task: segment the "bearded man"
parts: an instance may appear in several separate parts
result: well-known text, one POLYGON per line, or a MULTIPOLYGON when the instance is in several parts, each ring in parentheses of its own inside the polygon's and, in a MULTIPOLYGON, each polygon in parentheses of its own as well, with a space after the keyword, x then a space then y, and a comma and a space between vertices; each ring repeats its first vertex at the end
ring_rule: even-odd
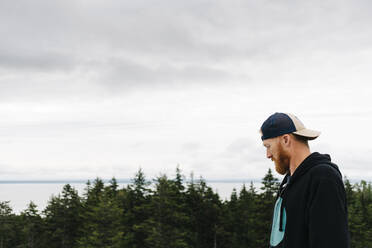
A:
POLYGON ((329 155, 316 152, 311 154, 308 141, 318 137, 320 132, 308 129, 302 124, 296 116, 286 113, 274 113, 261 126, 262 141, 266 149, 266 157, 274 161, 276 171, 280 174, 285 176, 280 186, 274 210, 270 242, 270 247, 299 248, 349 248, 350 242, 348 226, 346 196, 341 174, 337 165, 332 162, 329 155))

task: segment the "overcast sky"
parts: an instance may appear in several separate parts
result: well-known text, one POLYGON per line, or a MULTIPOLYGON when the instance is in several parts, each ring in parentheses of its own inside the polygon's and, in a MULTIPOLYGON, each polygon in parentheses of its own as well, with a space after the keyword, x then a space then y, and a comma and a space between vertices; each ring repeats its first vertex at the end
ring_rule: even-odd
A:
POLYGON ((371 153, 372 93, 372 28, 372 1, 323 0, 307 1, 265 0, 261 1, 171 0, 104 1, 92 0, 34 1, 0 1, 0 180, 49 179, 86 179, 98 176, 104 178, 131 178, 140 167, 150 179, 164 172, 173 177, 177 164, 186 176, 192 172, 207 179, 261 179, 269 168, 274 168, 273 163, 266 158, 258 130, 264 120, 273 112, 290 112, 296 114, 308 128, 320 130, 322 136, 310 143, 312 150, 330 154, 346 176, 352 179, 372 179, 371 153))

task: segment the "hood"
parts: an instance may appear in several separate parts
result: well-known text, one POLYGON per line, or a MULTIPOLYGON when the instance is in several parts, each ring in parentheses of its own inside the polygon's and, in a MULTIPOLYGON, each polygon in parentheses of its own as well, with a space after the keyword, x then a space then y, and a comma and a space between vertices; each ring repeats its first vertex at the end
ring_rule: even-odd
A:
POLYGON ((292 176, 288 172, 287 174, 283 180, 280 186, 280 190, 284 187, 288 188, 289 185, 292 184, 299 178, 303 175, 310 169, 319 165, 324 164, 322 165, 327 164, 333 167, 340 175, 342 177, 341 173, 337 165, 331 162, 331 158, 330 155, 326 154, 321 154, 317 152, 313 152, 315 153, 312 153, 299 165, 295 171, 292 176))

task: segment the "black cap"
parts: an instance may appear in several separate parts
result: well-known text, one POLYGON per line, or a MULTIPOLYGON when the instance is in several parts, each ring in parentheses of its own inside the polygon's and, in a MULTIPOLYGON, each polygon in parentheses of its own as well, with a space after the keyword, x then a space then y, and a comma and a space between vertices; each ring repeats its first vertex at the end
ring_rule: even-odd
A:
POLYGON ((263 140, 280 136, 284 134, 294 133, 294 134, 305 137, 310 140, 317 138, 321 133, 318 131, 307 129, 305 127, 299 119, 294 115, 287 113, 279 113, 277 112, 270 116, 262 125, 260 130, 262 134, 261 139, 263 140))

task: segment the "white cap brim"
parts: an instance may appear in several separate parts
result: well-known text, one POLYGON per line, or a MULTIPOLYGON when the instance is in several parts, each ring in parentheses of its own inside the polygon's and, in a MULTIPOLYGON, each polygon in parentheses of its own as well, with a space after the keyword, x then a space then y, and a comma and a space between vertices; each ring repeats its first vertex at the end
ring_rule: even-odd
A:
POLYGON ((320 131, 310 130, 312 129, 305 129, 307 128, 303 129, 293 132, 294 134, 308 138, 310 140, 316 139, 321 133, 320 131))

